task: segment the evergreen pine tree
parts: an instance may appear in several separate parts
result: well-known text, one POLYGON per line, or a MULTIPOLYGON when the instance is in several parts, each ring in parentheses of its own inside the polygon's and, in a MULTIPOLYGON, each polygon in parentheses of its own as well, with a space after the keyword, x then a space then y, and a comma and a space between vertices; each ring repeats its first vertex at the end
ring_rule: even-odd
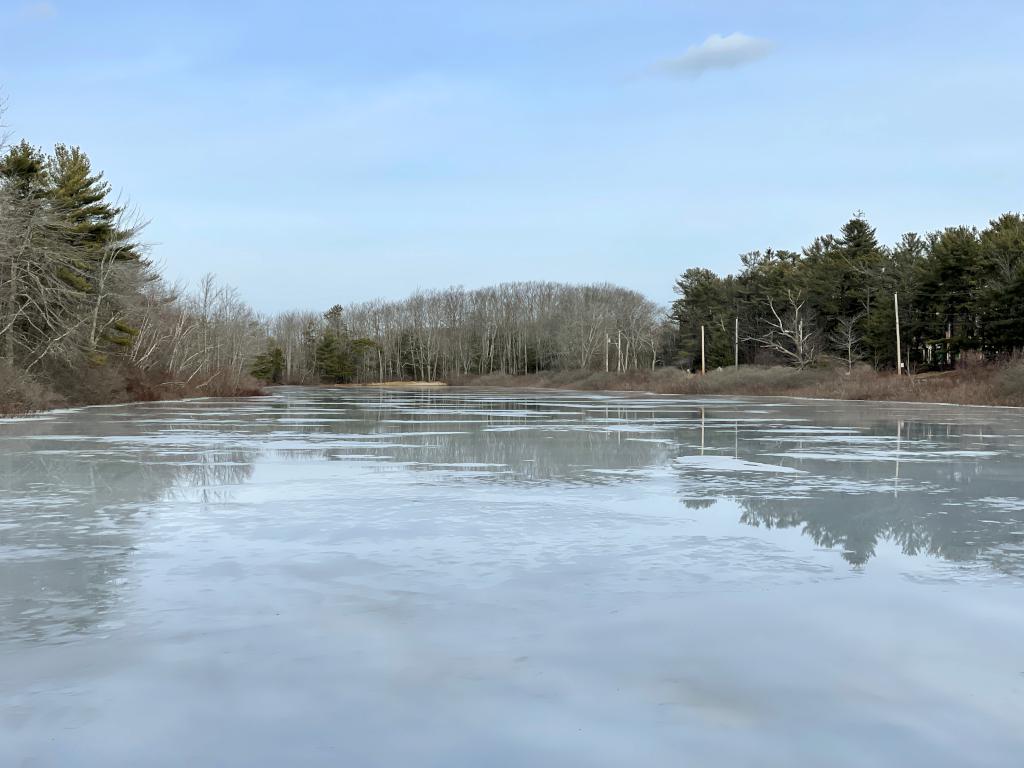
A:
POLYGON ((250 372, 255 379, 269 383, 278 384, 282 382, 285 368, 284 357, 284 351, 278 346, 274 345, 267 351, 257 355, 250 372))
MULTIPOLYGON (((102 172, 93 173, 90 160, 79 148, 58 144, 47 161, 49 193, 56 206, 69 222, 71 231, 77 244, 95 248, 117 237, 116 220, 124 209, 109 202, 110 184, 104 180, 102 172)), ((121 258, 129 258, 127 251, 121 258)))
POLYGON ((351 358, 343 337, 333 330, 328 329, 317 344, 316 351, 317 371, 322 380, 331 383, 342 383, 350 380, 354 372, 351 358))

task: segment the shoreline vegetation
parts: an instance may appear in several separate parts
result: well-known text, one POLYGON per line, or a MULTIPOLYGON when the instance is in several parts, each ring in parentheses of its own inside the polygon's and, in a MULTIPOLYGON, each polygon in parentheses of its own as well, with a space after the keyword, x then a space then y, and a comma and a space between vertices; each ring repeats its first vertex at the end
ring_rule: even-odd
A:
MULTIPOLYGON (((837 366, 801 370, 784 366, 746 366, 716 369, 705 374, 697 374, 674 368, 641 369, 626 372, 577 370, 554 371, 526 374, 498 373, 452 377, 446 381, 405 380, 306 385, 333 388, 362 388, 432 390, 453 387, 475 387, 512 390, 532 388, 584 392, 640 392, 660 395, 789 397, 841 401, 918 403, 925 404, 1024 408, 1024 360, 1006 364, 978 365, 971 369, 897 376, 892 372, 878 372, 863 364, 850 370, 837 366)), ((162 395, 128 399, 113 402, 173 401, 197 397, 258 397, 269 393, 262 387, 223 393, 178 389, 165 391, 162 395)), ((26 415, 66 407, 67 403, 58 402, 35 408, 15 410, 0 409, 0 417, 26 415)))
POLYGON ((212 274, 190 287, 168 283, 150 258, 142 215, 118 197, 81 148, 60 144, 48 152, 25 141, 7 145, 0 133, 0 417, 62 407, 209 396, 248 396, 279 384, 438 387, 443 383, 687 394, 762 395, 1024 406, 1024 216, 1005 212, 982 229, 960 226, 920 235, 907 232, 892 246, 881 244, 863 214, 857 213, 835 234, 820 235, 799 251, 769 248, 742 254, 738 273, 722 276, 701 266, 685 270, 675 282, 672 306, 662 306, 635 290, 603 282, 562 283, 527 281, 470 289, 460 286, 416 292, 403 299, 363 301, 327 309, 260 314, 212 274))
POLYGON ((513 376, 501 373, 480 376, 454 377, 450 385, 504 388, 536 388, 575 391, 633 391, 668 395, 773 396, 846 401, 899 402, 981 406, 1024 407, 1024 361, 1011 364, 979 365, 972 369, 898 376, 891 372, 878 372, 865 365, 854 367, 852 371, 840 366, 802 370, 781 366, 746 366, 717 369, 703 375, 672 368, 623 372, 565 371, 513 376))
POLYGON ((340 388, 365 388, 398 389, 420 389, 443 388, 450 386, 449 382, 439 381, 397 380, 396 381, 349 383, 334 384, 329 386, 340 388))
POLYGON ((3 104, 0 100, 0 415, 22 414, 62 407, 224 395, 258 394, 263 386, 251 373, 253 361, 267 342, 266 320, 240 299, 236 291, 209 275, 192 288, 168 283, 149 256, 150 248, 143 237, 148 222, 127 201, 112 193, 113 188, 80 147, 57 143, 49 152, 24 140, 8 145, 3 129, 3 104))

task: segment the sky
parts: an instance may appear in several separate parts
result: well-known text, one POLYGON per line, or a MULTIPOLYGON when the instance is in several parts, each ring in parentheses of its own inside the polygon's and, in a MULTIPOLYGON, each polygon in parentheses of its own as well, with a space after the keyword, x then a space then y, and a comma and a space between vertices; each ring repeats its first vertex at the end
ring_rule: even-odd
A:
POLYGON ((710 2, 675 0, 421 0, 145 3, 0 0, 0 85, 11 135, 47 148, 59 142, 81 145, 118 191, 151 221, 145 236, 169 280, 193 281, 212 271, 261 311, 316 309, 377 297, 398 298, 418 289, 530 279, 621 284, 667 303, 676 276, 691 266, 734 272, 740 253, 769 247, 797 249, 863 211, 885 242, 952 224, 982 225, 1004 211, 1024 209, 1024 46, 1019 45, 1024 3, 1013 1, 710 2))

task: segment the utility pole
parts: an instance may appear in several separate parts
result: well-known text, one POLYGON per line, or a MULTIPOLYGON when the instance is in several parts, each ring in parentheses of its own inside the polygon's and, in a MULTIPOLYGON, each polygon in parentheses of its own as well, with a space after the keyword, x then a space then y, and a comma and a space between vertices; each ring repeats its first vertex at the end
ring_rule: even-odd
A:
POLYGON ((705 327, 703 324, 701 327, 701 372, 703 376, 706 373, 705 356, 705 327))
POLYGON ((897 377, 901 374, 903 366, 902 357, 901 346, 900 329, 899 312, 898 293, 894 293, 895 324, 896 340, 897 377))
POLYGON ((622 359, 621 352, 621 328, 618 332, 617 341, 617 370, 620 371, 625 370, 622 359))
POLYGON ((738 368, 738 350, 739 328, 739 318, 735 318, 734 341, 734 366, 738 368))
POLYGON ((605 363, 605 372, 609 372, 609 355, 610 339, 610 335, 606 333, 605 363))

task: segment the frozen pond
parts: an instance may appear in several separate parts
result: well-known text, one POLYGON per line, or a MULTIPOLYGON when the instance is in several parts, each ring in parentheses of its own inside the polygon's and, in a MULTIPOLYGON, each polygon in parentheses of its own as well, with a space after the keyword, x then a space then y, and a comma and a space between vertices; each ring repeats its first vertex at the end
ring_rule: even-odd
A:
POLYGON ((286 388, 269 397, 92 408, 0 423, 0 765, 5 766, 820 766, 1018 766, 1024 756, 1024 412, 933 406, 465 390, 417 392, 286 388))

